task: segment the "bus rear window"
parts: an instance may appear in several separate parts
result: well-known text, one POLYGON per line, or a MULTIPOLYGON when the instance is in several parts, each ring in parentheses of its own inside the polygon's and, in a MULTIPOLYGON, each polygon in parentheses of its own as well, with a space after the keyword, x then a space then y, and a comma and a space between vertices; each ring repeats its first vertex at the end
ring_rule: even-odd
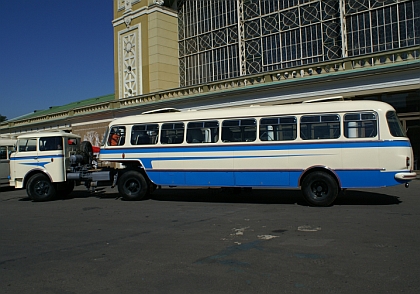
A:
POLYGON ((386 115, 388 125, 391 135, 395 137, 404 137, 406 136, 401 124, 395 112, 396 111, 388 111, 386 115))

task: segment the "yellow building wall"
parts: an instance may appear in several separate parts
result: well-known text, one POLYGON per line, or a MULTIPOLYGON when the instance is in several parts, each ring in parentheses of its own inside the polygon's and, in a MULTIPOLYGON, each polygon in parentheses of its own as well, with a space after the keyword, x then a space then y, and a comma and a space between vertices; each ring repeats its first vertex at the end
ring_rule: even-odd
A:
POLYGON ((148 77, 149 75, 150 92, 159 91, 179 87, 179 72, 178 49, 178 29, 177 18, 158 12, 149 15, 148 24, 149 72, 148 77))
POLYGON ((166 90, 179 87, 178 39, 178 28, 176 11, 155 4, 151 1, 139 1, 131 0, 132 5, 125 6, 127 0, 114 0, 114 75, 116 100, 128 97, 132 97, 153 92, 166 90))

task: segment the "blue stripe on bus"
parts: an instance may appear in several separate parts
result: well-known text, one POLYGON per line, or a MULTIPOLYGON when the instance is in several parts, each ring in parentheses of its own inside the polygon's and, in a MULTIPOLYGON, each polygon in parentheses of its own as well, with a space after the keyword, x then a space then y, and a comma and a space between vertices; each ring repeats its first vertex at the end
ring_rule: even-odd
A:
POLYGON ((48 162, 40 162, 26 163, 22 163, 20 164, 34 166, 39 166, 45 168, 45 165, 51 163, 51 161, 46 161, 48 162))
POLYGON ((11 157, 10 160, 13 161, 30 160, 51 159, 49 158, 64 158, 64 155, 60 154, 61 155, 52 155, 34 156, 29 156, 15 157, 11 157))
MULTIPOLYGON (((132 158, 124 159, 127 161, 138 160, 142 162, 143 166, 147 169, 152 169, 152 161, 175 161, 208 160, 218 160, 222 159, 229 160, 245 159, 258 158, 258 159, 265 158, 274 158, 297 157, 320 156, 330 156, 334 154, 324 154, 312 153, 310 154, 296 154, 274 155, 258 155, 250 156, 252 155, 244 156, 238 156, 234 155, 226 156, 188 156, 166 157, 151 157, 143 158, 145 157, 139 158, 132 158)), ((110 161, 114 161, 125 162, 121 157, 115 158, 107 158, 106 160, 110 161)))
MULTIPOLYGON (((101 149, 99 153, 118 157, 105 159, 122 161, 121 154, 139 154, 125 160, 132 160, 136 158, 142 162, 150 179, 156 184, 161 185, 192 186, 216 186, 249 187, 269 187, 298 188, 303 170, 264 170, 258 171, 250 170, 157 170, 152 168, 152 161, 171 160, 204 160, 225 159, 234 161, 240 158, 268 158, 298 156, 327 156, 332 154, 319 154, 314 150, 329 149, 374 148, 411 147, 409 140, 392 140, 388 141, 367 141, 311 143, 278 143, 241 145, 237 144, 227 145, 181 145, 161 146, 163 145, 125 147, 108 149, 101 149), (311 154, 252 155, 234 155, 238 152, 251 151, 274 151, 281 150, 294 151, 305 150, 312 150, 311 154), (196 152, 205 152, 215 154, 204 156, 192 156, 196 152), (146 154, 157 153, 153 158, 141 157, 142 153, 146 154), (159 157, 159 153, 173 153, 173 156, 159 157), (217 152, 232 152, 224 156, 220 156, 217 152), (185 158, 182 153, 186 153, 185 158)), ((379 170, 341 170, 335 171, 339 179, 341 188, 362 188, 388 186, 400 184, 394 177, 397 172, 386 172, 379 170)))
MULTIPOLYGON (((170 171, 148 170, 147 173, 150 179, 157 185, 192 186, 213 186, 218 187, 222 186, 231 187, 266 187, 299 188, 299 180, 303 170, 260 171, 234 171, 230 170, 206 171, 170 171)), ((336 173, 339 179, 341 188, 367 188, 391 186, 400 184, 402 183, 394 178, 396 171, 385 172, 380 170, 337 170, 336 173)))

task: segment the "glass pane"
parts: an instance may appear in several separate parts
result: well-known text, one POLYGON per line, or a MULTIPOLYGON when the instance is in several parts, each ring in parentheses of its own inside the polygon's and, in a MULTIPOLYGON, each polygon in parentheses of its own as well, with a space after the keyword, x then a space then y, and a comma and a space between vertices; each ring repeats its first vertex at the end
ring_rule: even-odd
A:
POLYGON ((301 128, 300 135, 303 140, 320 139, 335 139, 340 137, 340 119, 339 115, 335 114, 329 115, 315 115, 305 116, 301 117, 301 121, 300 128, 301 128))
POLYGON ((397 137, 404 137, 406 136, 401 124, 395 112, 393 111, 389 111, 386 115, 387 120, 390 132, 392 136, 397 137))
POLYGON ((61 150, 63 149, 63 145, 62 138, 60 137, 41 137, 39 140, 39 150, 42 151, 61 150))
POLYGON ((251 142, 256 140, 256 119, 245 119, 241 120, 239 119, 237 120, 229 120, 223 122, 222 133, 222 142, 251 142))
POLYGON ((192 122, 188 123, 187 128, 187 143, 214 143, 218 141, 219 131, 218 121, 203 121, 201 122, 192 122))
POLYGON ((37 147, 37 140, 35 139, 20 139, 18 142, 18 148, 19 152, 25 152, 32 151, 36 151, 37 147))
POLYGON ((277 118, 265 118, 261 119, 260 124, 260 131, 259 135, 261 141, 275 141, 292 140, 296 139, 297 135, 297 125, 296 121, 297 121, 296 117, 279 117, 277 118))
POLYGON ((108 139, 108 145, 111 146, 118 146, 123 145, 125 144, 126 130, 125 126, 112 126, 110 130, 110 131, 108 139))
POLYGON ((159 128, 158 124, 145 124, 143 125, 136 125, 132 127, 131 138, 131 144, 134 145, 145 145, 156 144, 159 133, 159 128))
POLYGON ((179 144, 183 143, 184 139, 184 124, 182 123, 167 123, 162 125, 161 138, 161 144, 179 144))

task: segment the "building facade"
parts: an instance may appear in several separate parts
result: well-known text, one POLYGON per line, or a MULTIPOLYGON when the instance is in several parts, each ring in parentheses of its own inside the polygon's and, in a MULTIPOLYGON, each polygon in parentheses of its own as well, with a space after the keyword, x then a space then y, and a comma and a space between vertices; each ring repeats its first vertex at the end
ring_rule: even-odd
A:
POLYGON ((420 44, 420 33, 419 29, 420 1, 390 0, 250 0, 226 1, 198 1, 178 0, 178 20, 180 75, 180 86, 188 86, 254 74, 337 60, 348 57, 353 57, 395 50, 420 44))
POLYGON ((269 0, 208 1, 168 0, 114 0, 113 7, 115 94, 107 96, 94 98, 38 112, 24 117, 16 118, 0 124, 0 135, 15 136, 23 132, 47 129, 65 129, 78 134, 96 145, 101 141, 107 124, 114 118, 165 107, 173 107, 181 109, 195 109, 227 107, 255 104, 280 104, 340 95, 347 99, 370 99, 388 102, 395 107, 412 142, 417 160, 420 156, 420 0, 269 0))

